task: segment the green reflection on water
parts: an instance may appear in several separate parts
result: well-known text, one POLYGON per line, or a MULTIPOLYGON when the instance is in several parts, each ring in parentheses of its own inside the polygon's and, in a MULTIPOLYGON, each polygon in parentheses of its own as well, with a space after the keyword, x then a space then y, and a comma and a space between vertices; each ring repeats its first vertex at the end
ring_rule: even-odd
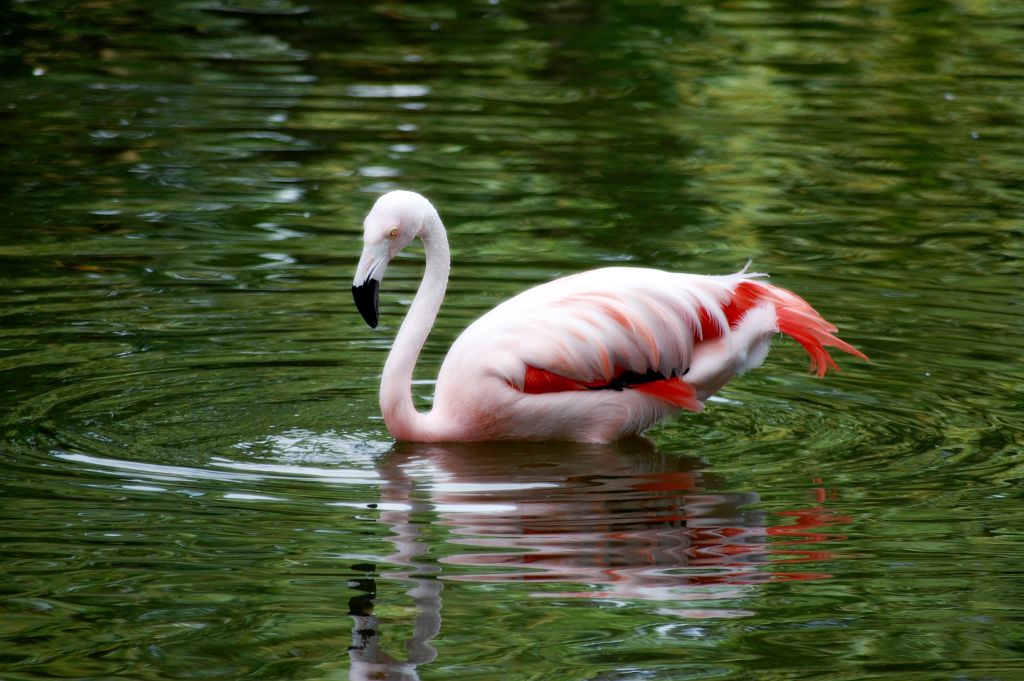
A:
POLYGON ((1014 2, 520 3, 472 3, 19 3, 0 10, 0 230, 3 585, 0 661, 3 679, 338 678, 361 671, 348 604, 361 580, 374 582, 379 647, 422 678, 862 678, 1011 679, 1021 676, 1022 377, 1020 168, 1022 11, 1014 2), (380 331, 365 329, 347 294, 363 215, 377 193, 396 186, 430 195, 450 227, 455 263, 448 300, 420 363, 417 397, 425 405, 444 352, 460 329, 499 300, 556 275, 616 262, 700 272, 734 271, 748 259, 806 297, 872 358, 822 382, 806 375, 800 351, 781 341, 764 368, 732 384, 706 414, 672 421, 643 442, 614 447, 392 448, 377 411, 376 382, 394 331, 421 275, 415 252, 392 267, 380 331))

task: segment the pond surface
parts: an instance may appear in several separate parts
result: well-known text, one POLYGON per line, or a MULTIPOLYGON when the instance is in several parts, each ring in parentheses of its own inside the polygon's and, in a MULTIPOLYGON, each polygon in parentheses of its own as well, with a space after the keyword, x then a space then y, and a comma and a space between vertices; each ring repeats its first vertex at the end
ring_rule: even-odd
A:
POLYGON ((101 1, 14 2, 0 12, 0 537, 0 678, 33 679, 665 679, 1024 679, 1024 218, 1024 12, 1019 3, 993 1, 469 2, 101 1), (798 345, 781 339, 764 367, 731 383, 702 415, 684 414, 639 440, 612 446, 546 444, 395 446, 381 421, 375 392, 389 344, 420 279, 422 252, 414 248, 388 271, 377 331, 364 325, 349 296, 364 215, 379 192, 401 187, 429 195, 449 227, 455 264, 448 299, 418 367, 417 401, 427 408, 442 355, 461 328, 502 299, 552 277, 615 262, 710 274, 737 270, 748 260, 809 300, 872 360, 840 359, 842 373, 815 379, 798 345))

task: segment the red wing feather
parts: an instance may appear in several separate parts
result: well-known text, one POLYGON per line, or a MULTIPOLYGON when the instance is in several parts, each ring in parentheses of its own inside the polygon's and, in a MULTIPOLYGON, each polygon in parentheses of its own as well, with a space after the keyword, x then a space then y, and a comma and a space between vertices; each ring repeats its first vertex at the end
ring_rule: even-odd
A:
POLYGON ((652 395, 683 409, 700 413, 704 408, 704 404, 697 398, 695 388, 681 379, 677 378, 671 378, 663 380, 633 386, 633 389, 652 395))
MULTIPOLYGON (((531 394, 603 389, 612 388, 611 381, 602 381, 582 382, 542 369, 527 365, 525 376, 523 392, 531 394)), ((628 386, 619 389, 634 389, 656 397, 680 408, 698 412, 703 410, 704 406, 697 398, 695 388, 679 378, 670 378, 628 386)), ((617 367, 615 377, 620 376, 625 372, 617 367)))

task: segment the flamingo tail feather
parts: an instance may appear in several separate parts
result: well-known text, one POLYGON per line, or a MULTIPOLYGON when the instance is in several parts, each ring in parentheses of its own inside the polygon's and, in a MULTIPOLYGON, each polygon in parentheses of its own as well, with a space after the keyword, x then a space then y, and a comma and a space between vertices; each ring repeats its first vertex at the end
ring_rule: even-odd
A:
POLYGON ((832 347, 867 361, 868 357, 856 348, 835 335, 837 328, 821 316, 813 307, 800 297, 788 290, 760 282, 745 281, 738 285, 732 304, 749 307, 762 302, 769 302, 775 307, 779 332, 792 338, 804 348, 810 359, 810 369, 820 377, 830 368, 838 373, 839 369, 826 346, 832 347))

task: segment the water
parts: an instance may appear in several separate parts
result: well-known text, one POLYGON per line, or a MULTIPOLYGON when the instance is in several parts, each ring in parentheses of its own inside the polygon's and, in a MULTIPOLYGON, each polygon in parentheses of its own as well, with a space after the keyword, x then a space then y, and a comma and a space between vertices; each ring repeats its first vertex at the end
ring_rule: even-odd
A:
POLYGON ((14 3, 0 11, 0 225, 0 429, 1 675, 2 679, 465 679, 1016 679, 1024 677, 1021 480, 1024 374, 1022 171, 1024 12, 1013 2, 711 2, 361 4, 259 0, 216 3, 14 3), (378 193, 397 186, 424 192, 448 223, 456 263, 447 302, 418 369, 417 399, 425 408, 443 353, 460 329, 500 299, 557 275, 616 262, 699 272, 730 272, 749 260, 810 300, 873 360, 841 359, 842 373, 817 381, 794 343, 778 341, 765 367, 731 384, 705 414, 681 416, 640 441, 606 447, 542 444, 394 446, 379 417, 375 389, 390 341, 419 280, 421 253, 412 250, 388 271, 379 330, 366 329, 349 299, 363 216, 378 193))

